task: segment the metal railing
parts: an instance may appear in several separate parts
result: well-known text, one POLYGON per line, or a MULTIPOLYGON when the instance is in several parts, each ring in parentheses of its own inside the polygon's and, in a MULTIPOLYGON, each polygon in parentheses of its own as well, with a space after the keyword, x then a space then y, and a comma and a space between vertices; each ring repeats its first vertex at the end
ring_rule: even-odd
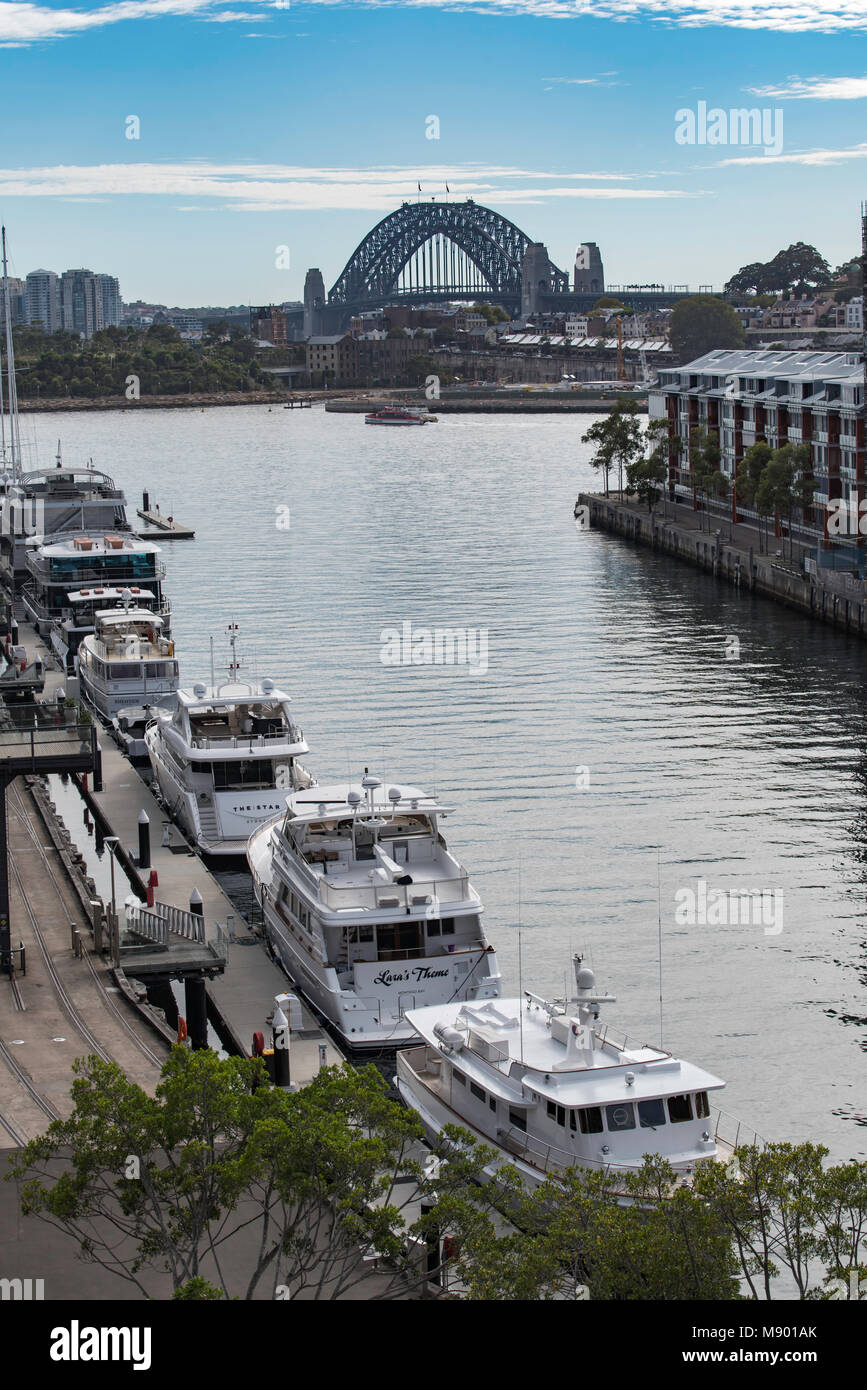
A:
POLYGON ((342 909, 358 906, 362 908, 393 907, 409 908, 421 906, 412 902, 413 897, 430 898, 429 909, 436 904, 461 902, 469 899, 469 879, 464 875, 452 880, 422 881, 416 880, 407 885, 395 884, 372 884, 368 887, 354 883, 341 884, 338 878, 313 875, 318 887, 320 900, 327 906, 342 909), (397 898, 397 903, 382 903, 384 899, 397 898))
POLYGON ((35 728, 0 728, 0 762, 29 756, 32 761, 41 757, 81 756, 91 753, 93 741, 93 725, 88 723, 76 723, 68 725, 60 723, 55 726, 46 726, 35 728))
MULTIPOLYGON (((151 580, 165 578, 166 572, 165 562, 153 560, 147 572, 143 572, 133 565, 108 563, 101 565, 83 563, 72 568, 58 568, 58 557, 42 555, 29 551, 26 557, 26 565, 29 572, 35 576, 53 584, 69 587, 75 583, 87 583, 100 582, 107 586, 115 586, 117 580, 132 580, 140 586, 146 586, 151 580)), ((110 562, 114 559, 136 553, 133 549, 126 551, 120 550, 94 555, 94 560, 110 562)))
POLYGON ((275 734, 256 734, 228 735, 223 738, 193 737, 190 746, 196 749, 222 751, 229 749, 253 752, 258 748, 270 748, 275 745, 288 745, 301 744, 304 740, 303 731, 296 726, 290 725, 285 729, 275 734))
POLYGON ((205 927, 204 918, 173 906, 159 903, 150 908, 135 902, 127 902, 126 915, 128 929, 158 944, 169 945, 169 933, 200 944, 205 944, 205 927))

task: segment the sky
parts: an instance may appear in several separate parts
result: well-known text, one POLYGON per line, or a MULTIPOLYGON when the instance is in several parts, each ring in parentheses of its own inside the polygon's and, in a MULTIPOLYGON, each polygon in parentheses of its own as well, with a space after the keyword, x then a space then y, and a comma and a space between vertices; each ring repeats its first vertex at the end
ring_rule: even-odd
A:
POLYGON ((0 90, 3 94, 0 213, 7 228, 11 274, 82 266, 119 277, 123 297, 185 306, 280 302, 301 297, 307 267, 319 266, 329 289, 364 234, 404 200, 425 197, 473 198, 511 219, 570 273, 579 242, 599 243, 607 281, 719 287, 744 263, 765 260, 796 240, 815 244, 833 267, 860 253, 860 203, 867 195, 867 0, 437 0, 312 0, 265 0, 128 0, 79 8, 0 0, 0 90), (729 113, 757 110, 761 130, 729 113))

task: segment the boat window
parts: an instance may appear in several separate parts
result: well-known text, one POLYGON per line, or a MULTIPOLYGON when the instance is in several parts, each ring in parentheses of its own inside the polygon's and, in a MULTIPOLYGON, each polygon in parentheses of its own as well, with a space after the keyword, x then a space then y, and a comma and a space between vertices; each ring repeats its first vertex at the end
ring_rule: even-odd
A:
POLYGON ((635 1129, 635 1114, 633 1104, 627 1104, 619 1104, 606 1106, 606 1115, 607 1127, 610 1132, 614 1132, 635 1129))
POLYGON ((438 937, 441 933, 441 922, 437 919, 429 919, 427 923, 427 929, 428 937, 438 937))
POLYGON ((139 662, 124 662, 122 663, 111 663, 108 668, 109 675, 109 679, 114 680, 119 680, 131 678, 140 678, 141 672, 141 667, 139 662))
POLYGON ((668 1105, 669 1117, 672 1123, 688 1121, 693 1119, 691 1099, 690 1095, 678 1095, 668 1097, 668 1105))
POLYGON ((273 763, 271 759, 251 759, 247 760, 214 762, 214 790, 271 790, 274 785, 273 763))
POLYGON ((709 1116, 709 1106, 708 1097, 706 1092, 701 1092, 696 1094, 695 1099, 695 1113, 697 1118, 704 1118, 709 1116))
POLYGON ((442 935, 454 934, 455 930, 454 918, 442 918, 441 923, 442 935))
POLYGON ((145 673, 148 677, 165 679, 173 677, 176 673, 176 663, 169 661, 161 661, 157 662, 149 662, 145 663, 145 673))
POLYGON ((565 1107, 549 1100, 547 1103, 547 1112, 549 1117, 555 1120, 555 1122, 564 1127, 566 1123, 566 1114, 565 1107))
POLYGON ((650 1127, 654 1128, 665 1124, 665 1110, 663 1101, 660 1097, 647 1100, 639 1101, 638 1106, 639 1123, 641 1127, 650 1127))
POLYGON ((358 939, 360 943, 369 943, 373 941, 374 937, 374 932, 372 924, 370 925, 362 925, 358 930, 358 939))
POLYGON ((486 1098, 486 1094, 485 1090, 474 1082, 471 1081, 469 1089, 472 1095, 481 1101, 484 1102, 486 1098))
POLYGON ((526 1115, 510 1107, 509 1112, 509 1123, 522 1132, 526 1132, 527 1128, 526 1115))
POLYGON ((602 1111, 600 1107, 588 1107, 578 1111, 580 1130, 581 1134, 588 1134, 599 1133, 603 1131, 602 1111))
POLYGON ((463 1085, 466 1085, 466 1079, 464 1075, 457 1069, 453 1069, 453 1076, 456 1081, 463 1085))
POLYGON ((381 924, 377 925, 378 957, 383 960, 405 958, 407 952, 421 949, 421 923, 409 921, 392 924, 381 924))
POLYGON ((492 1111, 496 1111, 496 1101, 493 1095, 488 1097, 488 1101, 489 1107, 492 1111))

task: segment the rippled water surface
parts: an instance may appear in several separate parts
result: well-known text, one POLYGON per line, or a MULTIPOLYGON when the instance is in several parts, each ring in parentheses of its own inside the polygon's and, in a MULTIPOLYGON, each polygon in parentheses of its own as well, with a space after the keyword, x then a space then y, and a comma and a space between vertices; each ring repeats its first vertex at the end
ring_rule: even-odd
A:
POLYGON ((369 768, 383 778, 432 787, 457 811, 444 828, 482 894, 507 986, 518 988, 520 920, 523 985, 544 993, 562 993, 571 949, 589 952, 600 981, 619 997, 606 1014, 635 1040, 659 1041, 658 922, 663 926, 663 1043, 728 1081, 722 1104, 767 1137, 822 1140, 837 1158, 867 1153, 865 889, 867 779, 864 645, 601 532, 577 533, 571 515, 577 490, 595 484, 580 437, 592 418, 450 416, 422 429, 373 429, 358 415, 247 407, 24 417, 33 462, 50 463, 60 434, 66 463, 93 458, 139 506, 141 489, 197 531, 197 539, 164 546, 183 679, 208 678, 210 635, 224 670, 227 622, 238 621, 247 672, 287 683, 311 749, 307 762, 322 781, 369 768), (487 671, 444 665, 385 666, 380 659, 382 631, 407 621, 415 626, 486 629, 487 671), (783 930, 771 935, 760 925, 677 925, 674 894, 701 879, 713 890, 783 890, 783 930), (729 636, 740 638, 740 659, 725 659, 729 636), (590 785, 578 788, 578 767, 587 767, 590 785))

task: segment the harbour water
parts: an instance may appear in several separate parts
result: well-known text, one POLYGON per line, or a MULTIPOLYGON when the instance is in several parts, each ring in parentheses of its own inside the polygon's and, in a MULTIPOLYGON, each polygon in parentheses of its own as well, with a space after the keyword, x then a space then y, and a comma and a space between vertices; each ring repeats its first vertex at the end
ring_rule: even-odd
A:
POLYGON ((711 577, 599 532, 577 532, 571 513, 578 490, 599 486, 580 438, 593 418, 456 416, 418 430, 369 429, 359 416, 256 407, 21 417, 26 466, 51 464, 60 434, 67 463, 92 461, 126 489, 132 518, 142 492, 197 532, 197 540, 163 546, 183 683, 209 675, 209 636, 214 635, 219 677, 228 659, 226 625, 238 622, 246 673, 287 683, 311 749, 306 762, 321 780, 372 770, 384 779, 434 787, 457 812, 444 829, 482 895, 507 988, 562 994, 572 949, 591 955, 598 980, 619 997, 606 1015, 637 1041, 660 1041, 659 935, 662 928, 663 1044, 728 1080, 722 1104, 767 1138, 823 1141, 836 1159, 867 1154, 867 930, 867 704, 864 693, 867 647, 762 599, 738 595, 711 577), (470 665, 384 663, 384 631, 464 627, 486 641, 486 660, 470 665), (773 922, 678 922, 675 905, 702 880, 712 892, 782 891, 773 922))

